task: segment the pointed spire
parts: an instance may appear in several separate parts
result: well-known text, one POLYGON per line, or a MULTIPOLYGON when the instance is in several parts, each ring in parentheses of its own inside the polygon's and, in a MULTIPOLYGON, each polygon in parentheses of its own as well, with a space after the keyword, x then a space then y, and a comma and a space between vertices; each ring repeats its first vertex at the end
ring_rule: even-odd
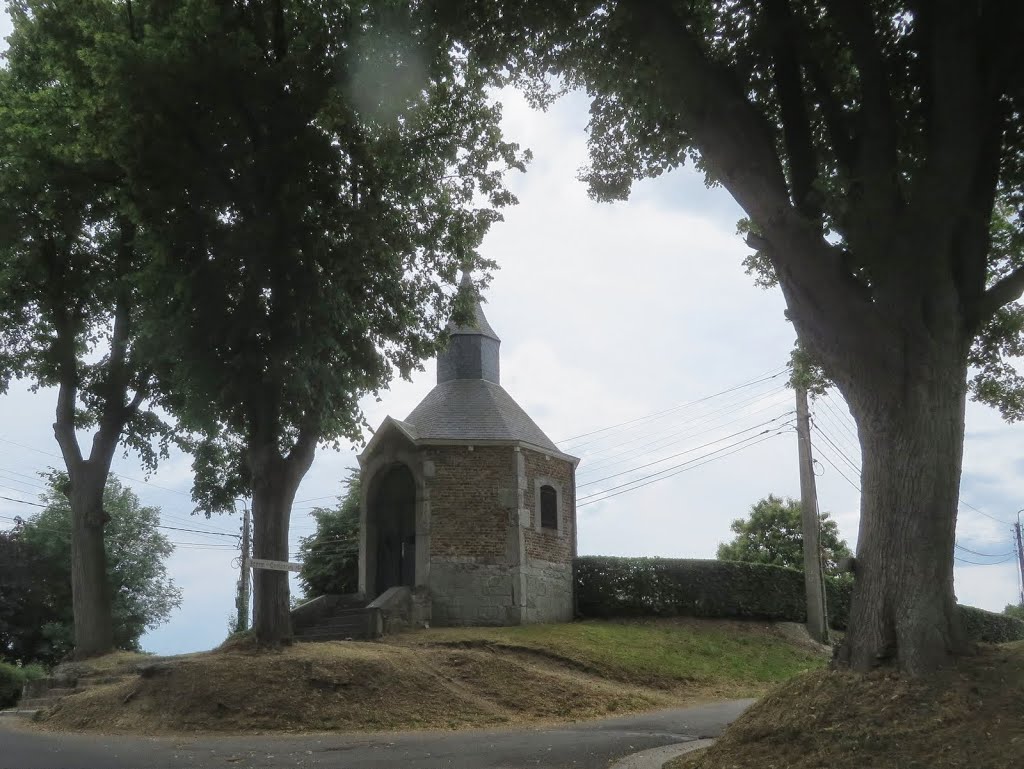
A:
POLYGON ((501 342, 499 338, 487 320, 482 307, 482 300, 472 280, 470 272, 464 268, 459 285, 459 293, 471 293, 473 300, 473 316, 466 324, 456 325, 453 320, 448 323, 447 329, 451 335, 462 334, 480 334, 501 342))
POLYGON ((473 302, 472 315, 466 323, 457 325, 453 320, 449 322, 447 328, 450 338, 447 348, 438 354, 437 377, 438 383, 456 379, 483 379, 498 384, 500 379, 499 352, 500 340, 488 322, 482 308, 481 299, 468 270, 463 269, 458 292, 471 292, 473 302))

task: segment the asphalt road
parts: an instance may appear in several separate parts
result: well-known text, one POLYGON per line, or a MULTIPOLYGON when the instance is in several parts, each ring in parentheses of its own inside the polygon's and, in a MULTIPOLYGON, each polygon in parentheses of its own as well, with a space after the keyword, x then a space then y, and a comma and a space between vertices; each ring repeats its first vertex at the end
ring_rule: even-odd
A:
POLYGON ((151 738, 38 732, 7 719, 0 720, 0 769, 267 769, 272 768, 367 769, 607 769, 611 761, 628 754, 654 747, 717 735, 753 701, 743 700, 682 709, 673 709, 620 718, 554 727, 479 731, 366 734, 328 734, 304 736, 178 737, 151 738))

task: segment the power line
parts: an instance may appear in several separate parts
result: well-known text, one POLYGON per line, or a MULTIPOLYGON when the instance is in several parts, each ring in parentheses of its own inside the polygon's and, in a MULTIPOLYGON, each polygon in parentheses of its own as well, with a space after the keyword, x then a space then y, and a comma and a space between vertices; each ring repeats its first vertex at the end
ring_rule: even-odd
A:
POLYGON ((853 488, 859 493, 861 493, 861 487, 855 483, 831 460, 826 452, 822 451, 820 445, 815 444, 812 440, 812 446, 825 461, 853 488))
POLYGON ((715 418, 723 412, 734 412, 764 399, 786 391, 784 387, 768 393, 759 393, 752 398, 739 403, 727 404, 720 408, 673 426, 667 430, 639 436, 619 444, 590 452, 583 452, 588 462, 578 476, 582 477, 633 459, 651 454, 658 450, 677 444, 697 435, 701 435, 750 418, 771 409, 782 407, 785 401, 774 401, 723 422, 719 422, 706 429, 696 433, 690 432, 693 428, 716 422, 715 418), (645 440, 656 438, 647 444, 615 453, 616 449, 645 440), (599 455, 615 452, 603 457, 599 455), (678 429, 688 425, 687 429, 678 429), (599 457, 596 461, 592 457, 599 457))
POLYGON ((1011 558, 1007 558, 1003 560, 989 563, 978 562, 954 556, 954 560, 957 562, 981 566, 1000 565, 1008 562, 1016 558, 1015 553, 1011 558))
POLYGON ((697 404, 746 387, 776 378, 786 372, 787 366, 782 369, 770 371, 758 378, 694 400, 666 409, 585 433, 562 439, 558 443, 571 443, 581 438, 587 437, 653 418, 697 404))
POLYGON ((764 437, 748 442, 736 449, 716 456, 708 455, 705 461, 677 470, 669 475, 642 483, 623 490, 608 494, 599 498, 577 504, 577 508, 593 504, 645 487, 687 471, 692 470, 714 461, 718 460, 747 449, 771 439, 788 431, 781 428, 764 437))
POLYGON ((648 463, 581 484, 577 484, 577 489, 631 473, 660 463, 713 445, 737 436, 768 425, 794 413, 790 411, 772 419, 709 442, 648 463))

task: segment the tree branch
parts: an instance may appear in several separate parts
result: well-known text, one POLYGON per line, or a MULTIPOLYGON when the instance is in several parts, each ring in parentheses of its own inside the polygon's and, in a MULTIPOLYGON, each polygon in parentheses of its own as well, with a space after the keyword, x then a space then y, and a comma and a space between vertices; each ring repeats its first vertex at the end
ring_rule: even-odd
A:
MULTIPOLYGON (((779 279, 798 330, 823 350, 840 349, 861 351, 871 360, 887 354, 888 347, 873 342, 884 335, 877 310, 861 290, 850 290, 856 281, 842 258, 842 251, 825 242, 818 222, 810 220, 792 206, 776 149, 773 129, 761 111, 747 99, 746 90, 730 71, 707 56, 673 3, 651 1, 632 5, 628 22, 637 25, 636 38, 647 45, 641 52, 648 57, 660 73, 667 103, 674 103, 689 135, 720 181, 752 219, 768 248, 764 249, 779 279)), ((834 365, 846 365, 835 355, 834 365)))
POLYGON ((997 282, 984 293, 979 303, 976 323, 979 327, 989 320, 999 309, 1011 302, 1018 300, 1024 293, 1024 268, 1019 268, 997 282))
POLYGON ((901 208, 901 196, 898 184, 899 153, 897 140, 898 126, 885 62, 876 33, 873 12, 869 4, 844 0, 826 0, 827 12, 847 39, 858 74, 861 93, 861 106, 857 113, 856 130, 851 169, 851 197, 856 198, 858 205, 851 209, 855 214, 848 237, 857 247, 858 254, 885 253, 879 246, 890 236, 893 224, 901 208))
POLYGON ((803 37, 789 6, 788 0, 764 0, 766 23, 774 65, 773 76, 778 97, 783 131, 783 140, 787 155, 793 204, 804 216, 813 221, 821 219, 821 207, 812 200, 811 191, 818 174, 818 165, 811 130, 800 66, 794 43, 803 37))

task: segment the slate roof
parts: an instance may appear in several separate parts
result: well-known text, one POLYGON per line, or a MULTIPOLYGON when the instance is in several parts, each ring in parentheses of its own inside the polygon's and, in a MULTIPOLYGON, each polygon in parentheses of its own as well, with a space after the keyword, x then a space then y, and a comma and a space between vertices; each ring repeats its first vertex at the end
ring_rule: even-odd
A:
POLYGON ((463 273, 459 288, 460 292, 469 291, 473 293, 475 297, 472 320, 467 325, 457 325, 451 320, 447 325, 448 332, 453 335, 461 335, 479 334, 500 341, 496 333, 490 325, 483 311, 480 298, 474 287, 471 279, 468 273, 463 273))
POLYGON ((469 440, 522 442, 538 448, 560 453, 558 448, 500 385, 483 379, 454 379, 437 384, 403 422, 403 426, 408 426, 417 440, 469 440))

